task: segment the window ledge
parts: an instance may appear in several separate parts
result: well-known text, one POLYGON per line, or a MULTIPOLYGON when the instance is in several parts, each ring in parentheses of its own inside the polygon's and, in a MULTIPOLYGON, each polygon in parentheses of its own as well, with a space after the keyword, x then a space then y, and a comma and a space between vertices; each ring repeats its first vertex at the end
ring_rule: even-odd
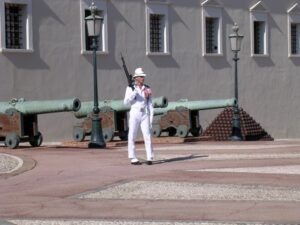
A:
POLYGON ((262 57, 268 57, 271 55, 267 54, 252 54, 251 57, 259 57, 257 58, 262 57))
POLYGON ((291 54, 287 57, 292 58, 300 58, 300 54, 291 54))
POLYGON ((167 56, 172 55, 168 52, 166 53, 162 52, 156 53, 150 52, 146 52, 146 55, 149 56, 167 56))
POLYGON ((208 57, 222 57, 223 55, 223 53, 204 53, 203 56, 208 57))
POLYGON ((2 48, 1 47, 0 52, 7 53, 32 53, 35 51, 32 49, 12 49, 2 48))
MULTIPOLYGON (((107 55, 110 53, 107 51, 96 51, 96 55, 107 55)), ((93 53, 92 49, 91 51, 82 50, 81 53, 83 55, 89 55, 93 54, 93 53)))

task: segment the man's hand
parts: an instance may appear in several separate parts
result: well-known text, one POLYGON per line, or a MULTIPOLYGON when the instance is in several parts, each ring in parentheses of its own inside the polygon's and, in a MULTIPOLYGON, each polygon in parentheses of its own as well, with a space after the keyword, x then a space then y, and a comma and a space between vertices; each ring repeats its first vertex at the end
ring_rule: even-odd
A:
POLYGON ((152 94, 152 92, 150 88, 146 88, 145 90, 144 88, 144 92, 145 98, 150 98, 152 94))

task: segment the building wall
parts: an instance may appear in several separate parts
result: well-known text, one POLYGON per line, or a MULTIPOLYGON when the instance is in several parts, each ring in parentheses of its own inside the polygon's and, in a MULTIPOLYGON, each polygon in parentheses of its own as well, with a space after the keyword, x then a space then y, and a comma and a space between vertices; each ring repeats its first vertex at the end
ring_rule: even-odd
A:
MULTIPOLYGON (((250 42, 250 23, 249 8, 258 1, 248 0, 219 0, 218 3, 222 6, 223 28, 223 56, 202 56, 202 49, 201 0, 184 1, 180 0, 169 0, 169 14, 170 55, 146 55, 145 10, 145 2, 141 0, 107 0, 108 24, 108 54, 98 54, 98 72, 99 96, 100 100, 109 99, 122 99, 126 88, 126 79, 121 65, 120 52, 124 55, 128 67, 131 73, 137 67, 143 67, 147 74, 147 82, 152 88, 155 96, 167 96, 170 102, 180 99, 203 100, 225 98, 231 98, 234 94, 234 76, 232 54, 229 44, 228 36, 235 21, 240 27, 240 33, 244 35, 238 68, 239 74, 239 105, 252 116, 268 132, 275 138, 300 138, 299 111, 300 95, 298 90, 300 86, 300 78, 299 74, 300 58, 288 58, 287 25, 287 10, 295 2, 291 0, 264 0, 264 4, 269 10, 269 56, 263 57, 251 57, 250 42)), ((77 97, 83 101, 89 101, 93 100, 92 54, 81 54, 80 0, 32 0, 33 44, 34 52, 28 53, 0 52, 0 101, 7 101, 13 98, 19 98, 23 97, 28 100, 38 100, 61 99, 77 97)), ((77 121, 71 112, 45 115, 39 115, 39 129, 43 133, 45 141, 58 141, 72 138, 72 127, 77 121)), ((221 110, 200 111, 201 124, 204 129, 221 110)))

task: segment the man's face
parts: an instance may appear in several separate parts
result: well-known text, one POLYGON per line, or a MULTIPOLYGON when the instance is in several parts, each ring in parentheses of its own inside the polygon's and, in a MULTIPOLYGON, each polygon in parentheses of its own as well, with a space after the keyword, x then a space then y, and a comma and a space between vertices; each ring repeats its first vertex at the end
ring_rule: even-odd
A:
POLYGON ((144 83, 145 77, 143 76, 137 76, 139 77, 135 77, 135 80, 139 83, 144 83))

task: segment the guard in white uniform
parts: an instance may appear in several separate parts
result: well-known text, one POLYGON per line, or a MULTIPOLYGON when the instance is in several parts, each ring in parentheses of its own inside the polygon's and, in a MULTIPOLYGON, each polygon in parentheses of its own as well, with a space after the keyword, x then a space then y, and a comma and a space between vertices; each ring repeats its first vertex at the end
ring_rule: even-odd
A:
POLYGON ((150 87, 144 84, 144 80, 146 75, 142 68, 137 68, 133 76, 134 80, 134 84, 127 87, 124 100, 124 105, 130 105, 131 107, 129 114, 129 120, 128 143, 128 157, 133 165, 139 165, 141 164, 137 158, 136 155, 135 141, 139 127, 140 126, 143 135, 147 157, 147 164, 152 166, 153 154, 153 149, 151 139, 151 131, 153 116, 152 94, 150 87))

